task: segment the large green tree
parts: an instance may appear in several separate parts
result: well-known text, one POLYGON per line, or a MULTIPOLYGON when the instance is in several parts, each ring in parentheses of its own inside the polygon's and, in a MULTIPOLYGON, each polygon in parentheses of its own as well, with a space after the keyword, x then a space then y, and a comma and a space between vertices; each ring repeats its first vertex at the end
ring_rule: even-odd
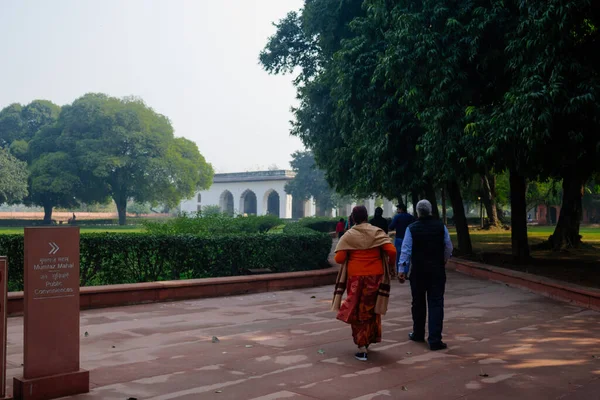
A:
POLYGON ((75 173, 77 169, 65 159, 64 154, 53 156, 58 149, 55 141, 60 132, 54 127, 60 112, 60 107, 47 100, 36 100, 24 106, 13 104, 0 111, 0 142, 17 158, 27 162, 24 173, 29 172, 27 197, 18 198, 28 205, 39 205, 45 209, 44 222, 51 223, 52 209, 57 206, 69 207, 76 204, 74 187, 79 186, 73 182, 80 180, 75 173))
POLYGON ((526 134, 528 157, 536 162, 539 167, 541 176, 562 180, 562 205, 559 220, 550 241, 554 248, 577 246, 580 242, 579 227, 582 215, 583 186, 600 167, 600 105, 598 101, 600 94, 600 60, 594 55, 600 45, 600 9, 595 1, 587 0, 562 1, 556 0, 519 2, 519 26, 511 37, 507 47, 511 66, 516 76, 498 121, 508 121, 514 128, 510 135, 526 134))
POLYGON ((25 106, 15 103, 8 106, 0 111, 0 147, 6 147, 11 146, 15 141, 23 143, 29 142, 40 129, 55 122, 60 112, 60 107, 47 100, 35 100, 25 106))
POLYGON ((45 127, 38 131, 32 140, 28 142, 28 150, 27 155, 29 163, 29 194, 25 199, 25 204, 43 207, 44 211, 44 223, 48 224, 52 223, 52 212, 55 207, 69 208, 79 206, 81 202, 90 203, 100 202, 104 203, 108 198, 103 186, 97 185, 85 171, 79 169, 76 158, 60 148, 58 141, 61 136, 62 131, 56 122, 53 124, 45 127))
MULTIPOLYGON (((302 139, 306 146, 313 151, 318 165, 326 170, 327 179, 337 191, 360 197, 376 194, 391 198, 401 198, 402 193, 413 192, 413 200, 423 193, 435 204, 436 199, 434 186, 441 178, 436 169, 425 170, 424 163, 426 154, 420 146, 423 129, 418 115, 408 109, 402 99, 402 93, 389 83, 390 74, 380 74, 381 57, 390 42, 384 32, 388 29, 389 19, 371 21, 368 16, 372 11, 364 1, 306 1, 301 14, 292 13, 277 25, 278 31, 269 41, 261 56, 261 61, 267 72, 276 73, 292 71, 298 66, 301 72, 296 82, 300 104, 296 110, 292 133, 302 139)), ((464 214, 459 229, 459 244, 468 253, 471 248, 464 214)), ((458 183, 449 186, 454 196, 450 196, 457 210, 463 210, 458 183)))
POLYGON ((125 224, 127 204, 129 200, 154 204, 160 202, 174 207, 182 198, 191 197, 196 190, 209 187, 212 182, 213 170, 199 152, 197 146, 189 140, 174 137, 172 126, 166 117, 157 113, 141 100, 134 98, 119 99, 102 94, 87 94, 62 109, 58 124, 61 133, 57 141, 59 148, 75 160, 83 183, 100 189, 97 200, 101 200, 102 191, 113 199, 117 207, 120 224, 125 224))
POLYGON ((28 175, 26 163, 17 159, 4 149, 0 149, 0 204, 21 201, 27 194, 27 179, 28 175))

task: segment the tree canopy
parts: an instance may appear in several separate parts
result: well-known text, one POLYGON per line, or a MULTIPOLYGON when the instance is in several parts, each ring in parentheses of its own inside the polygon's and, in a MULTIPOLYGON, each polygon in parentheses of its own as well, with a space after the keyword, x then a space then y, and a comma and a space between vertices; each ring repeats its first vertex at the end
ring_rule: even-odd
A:
POLYGON ((62 109, 58 122, 61 133, 57 140, 59 148, 73 158, 80 172, 86 179, 86 184, 99 188, 97 201, 107 194, 116 202, 120 224, 125 224, 127 203, 130 199, 140 203, 155 203, 160 202, 173 206, 183 198, 191 197, 196 190, 209 187, 212 182, 213 170, 200 153, 195 143, 183 138, 175 138, 170 121, 164 116, 157 113, 138 98, 119 99, 102 94, 87 94, 62 109))
MULTIPOLYGON (((53 207, 73 207, 82 203, 103 203, 112 198, 117 206, 120 224, 125 224, 127 205, 129 201, 154 205, 160 203, 173 208, 182 198, 191 197, 196 190, 209 187, 214 173, 211 165, 207 163, 194 143, 184 138, 175 138, 169 119, 157 113, 137 98, 116 98, 101 94, 90 93, 61 108, 46 100, 37 100, 25 106, 13 104, 0 111, 0 145, 9 150, 3 150, 3 163, 22 167, 21 174, 14 174, 4 179, 25 177, 30 192, 23 202, 44 207, 45 213, 44 221, 50 223, 53 207), (28 169, 23 162, 18 163, 15 157, 28 162, 28 169)), ((27 192, 19 191, 6 192, 6 198, 20 200, 27 192)))
POLYGON ((9 203, 19 201, 25 197, 28 193, 27 180, 27 167, 26 163, 17 159, 4 149, 0 149, 0 204, 5 203, 9 203))
POLYGON ((324 171, 317 167, 312 153, 305 151, 298 151, 292 154, 291 166, 296 175, 294 179, 286 184, 285 189, 286 192, 296 198, 303 200, 314 198, 317 206, 319 210, 323 211, 331 209, 335 205, 334 202, 333 192, 326 180, 324 171))
POLYGON ((528 181, 562 180, 562 212, 554 237, 554 246, 577 245, 583 184, 597 171, 600 149, 598 95, 600 87, 597 58, 591 55, 599 43, 600 11, 588 0, 564 1, 438 0, 374 0, 354 1, 306 0, 303 10, 291 13, 276 25, 277 30, 259 57, 266 71, 273 73, 300 72, 295 80, 300 106, 295 109, 292 133, 302 139, 334 188, 342 193, 362 195, 373 193, 395 198, 403 191, 435 198, 435 187, 446 188, 454 209, 460 249, 471 251, 460 189, 471 182, 474 174, 479 175, 488 214, 495 212, 495 176, 507 170, 509 174, 513 254, 519 261, 529 257, 526 222, 528 181))

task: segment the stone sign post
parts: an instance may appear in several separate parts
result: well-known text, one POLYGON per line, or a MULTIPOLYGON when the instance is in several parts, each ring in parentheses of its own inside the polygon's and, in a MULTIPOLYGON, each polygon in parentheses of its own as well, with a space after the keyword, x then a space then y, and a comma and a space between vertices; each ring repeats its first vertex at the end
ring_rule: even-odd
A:
POLYGON ((24 312, 24 360, 23 377, 14 379, 14 398, 27 400, 50 399, 89 392, 89 372, 80 369, 80 310, 79 287, 79 227, 38 227, 25 229, 24 312))
POLYGON ((7 294, 8 268, 7 257, 0 257, 0 399, 6 398, 6 361, 7 339, 7 294))

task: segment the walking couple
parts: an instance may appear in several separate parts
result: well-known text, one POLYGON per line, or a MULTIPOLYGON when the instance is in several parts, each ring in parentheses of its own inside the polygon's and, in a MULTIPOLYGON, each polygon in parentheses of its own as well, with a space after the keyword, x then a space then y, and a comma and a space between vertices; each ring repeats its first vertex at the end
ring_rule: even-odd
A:
POLYGON ((418 220, 407 227, 401 245, 401 254, 396 264, 396 248, 383 230, 367 223, 368 213, 364 206, 355 207, 351 213, 356 225, 342 236, 336 248, 335 261, 342 265, 337 278, 332 307, 338 313, 336 318, 351 325, 353 338, 358 350, 355 356, 358 360, 364 361, 368 360, 368 348, 372 344, 381 342, 382 333, 381 316, 386 314, 388 305, 391 280, 396 274, 400 283, 410 280, 412 303, 413 331, 409 335, 409 339, 418 342, 425 342, 425 323, 428 307, 429 311, 429 334, 428 341, 431 350, 441 350, 448 347, 442 341, 443 315, 443 299, 446 279, 445 264, 452 252, 452 246, 447 229, 441 221, 432 217, 432 207, 428 200, 422 200, 417 205, 418 220), (343 292, 347 292, 346 299, 342 300, 343 292))

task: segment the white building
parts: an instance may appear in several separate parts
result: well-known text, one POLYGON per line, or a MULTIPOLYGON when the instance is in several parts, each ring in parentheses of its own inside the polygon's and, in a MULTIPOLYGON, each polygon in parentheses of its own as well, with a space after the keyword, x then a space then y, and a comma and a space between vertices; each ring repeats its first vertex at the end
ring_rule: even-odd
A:
MULTIPOLYGON (((206 206, 219 206, 222 211, 231 214, 265 215, 272 214, 284 219, 299 218, 316 215, 316 206, 313 198, 307 201, 297 200, 285 192, 285 184, 294 179, 295 175, 294 171, 277 170, 273 171, 262 171, 234 173, 215 174, 212 186, 207 190, 197 192, 193 198, 181 202, 180 208, 182 212, 194 213, 206 206)), ((367 199, 358 203, 365 205, 371 216, 375 212, 375 199, 367 199)), ((384 216, 392 216, 394 212, 394 205, 388 200, 384 200, 384 216)), ((356 202, 337 211, 339 215, 348 216, 356 202)))

